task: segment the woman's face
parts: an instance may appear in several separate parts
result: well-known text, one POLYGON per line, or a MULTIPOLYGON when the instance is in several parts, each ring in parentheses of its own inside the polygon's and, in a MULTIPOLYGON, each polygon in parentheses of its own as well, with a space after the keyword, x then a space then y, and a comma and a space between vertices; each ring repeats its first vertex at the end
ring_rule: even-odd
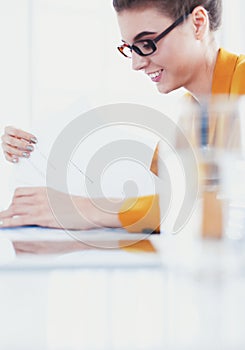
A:
MULTIPOLYGON (((191 85, 197 71, 200 58, 199 41, 195 39, 195 29, 190 15, 184 22, 176 27, 156 44, 157 50, 149 56, 140 56, 133 51, 132 54, 132 69, 142 71, 149 76, 152 81, 157 84, 158 91, 162 93, 167 93, 181 87, 187 87, 191 85)), ((130 45, 134 43, 139 34, 143 33, 140 39, 153 39, 174 22, 172 19, 164 15, 154 8, 145 8, 147 9, 125 10, 118 14, 118 21, 122 36, 122 40, 130 45)))

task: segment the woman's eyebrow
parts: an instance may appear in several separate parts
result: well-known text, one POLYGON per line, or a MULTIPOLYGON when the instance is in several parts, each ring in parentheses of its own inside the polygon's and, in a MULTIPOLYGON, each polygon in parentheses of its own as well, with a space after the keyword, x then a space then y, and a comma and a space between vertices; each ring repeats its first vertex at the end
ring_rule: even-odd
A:
POLYGON ((133 40, 134 41, 140 40, 142 37, 149 35, 156 34, 156 32, 154 32, 144 31, 140 33, 135 36, 133 40))

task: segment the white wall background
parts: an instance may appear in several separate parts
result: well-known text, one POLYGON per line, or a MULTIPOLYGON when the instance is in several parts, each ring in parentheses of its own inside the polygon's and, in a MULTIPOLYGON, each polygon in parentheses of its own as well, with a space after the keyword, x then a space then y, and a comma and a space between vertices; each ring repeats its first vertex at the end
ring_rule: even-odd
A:
MULTIPOLYGON (((47 126, 47 133, 51 133, 49 119, 52 115, 54 119, 66 111, 67 116, 71 110, 72 115, 76 114, 83 109, 84 101, 92 107, 114 102, 134 102, 154 107, 170 115, 174 112, 174 101, 180 94, 174 93, 169 96, 159 95, 146 77, 130 69, 130 61, 126 61, 118 54, 116 47, 120 40, 120 35, 110 0, 96 0, 90 1, 76 0, 0 0, 0 41, 1 45, 0 68, 0 91, 1 95, 0 112, 0 133, 4 126, 12 124, 27 130, 31 130, 32 125, 43 120, 47 126)), ((232 6, 230 0, 224 0, 224 6, 223 27, 218 36, 222 46, 232 51, 238 52, 245 52, 245 42, 242 34, 245 30, 244 18, 245 8, 245 0, 232 0, 232 6)), ((12 166, 5 162, 1 153, 0 160, 0 208, 5 206, 9 198, 9 176, 12 166)))

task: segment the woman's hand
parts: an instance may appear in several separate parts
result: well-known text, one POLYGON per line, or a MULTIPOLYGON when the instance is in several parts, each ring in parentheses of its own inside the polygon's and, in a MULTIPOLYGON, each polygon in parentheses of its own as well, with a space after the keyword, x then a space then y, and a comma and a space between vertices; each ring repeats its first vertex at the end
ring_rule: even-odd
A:
POLYGON ((121 227, 117 213, 122 203, 115 203, 115 206, 111 212, 107 212, 103 209, 106 204, 107 199, 98 199, 95 204, 91 199, 77 196, 71 196, 62 192, 57 191, 53 189, 44 187, 36 187, 32 188, 19 188, 15 191, 12 202, 7 210, 0 212, 0 227, 11 227, 36 225, 44 227, 78 230, 84 230, 101 227, 121 227))
POLYGON ((4 135, 2 137, 2 146, 4 153, 6 159, 11 162, 16 163, 18 162, 20 157, 28 158, 30 157, 30 153, 34 150, 34 146, 33 145, 37 143, 37 140, 35 136, 22 130, 18 129, 15 128, 11 126, 7 126, 5 129, 4 135))

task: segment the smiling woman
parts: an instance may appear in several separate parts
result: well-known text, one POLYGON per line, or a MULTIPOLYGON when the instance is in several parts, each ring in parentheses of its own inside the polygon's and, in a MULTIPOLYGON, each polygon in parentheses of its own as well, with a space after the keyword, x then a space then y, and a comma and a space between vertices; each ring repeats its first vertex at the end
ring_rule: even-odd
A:
POLYGON ((213 70, 218 50, 218 47, 214 39, 213 32, 219 28, 221 21, 221 1, 204 1, 200 7, 200 1, 164 1, 160 0, 156 1, 126 1, 114 0, 113 4, 117 12, 119 25, 124 43, 119 49, 124 55, 132 58, 132 69, 144 71, 157 85, 158 89, 161 93, 167 93, 183 86, 194 95, 206 95, 210 93, 213 70))
MULTIPOLYGON (((245 94, 245 56, 232 54, 219 47, 215 39, 214 33, 221 25, 222 0, 208 0, 204 1, 192 0, 158 0, 154 1, 148 0, 114 0, 113 4, 116 11, 123 42, 119 50, 123 55, 132 58, 132 68, 137 71, 141 71, 150 77, 161 93, 168 93, 181 87, 185 88, 190 94, 193 101, 201 107, 203 102, 207 103, 212 95, 223 94, 227 96, 245 94)), ((144 203, 145 199, 141 199, 141 212, 135 208, 131 208, 127 215, 121 216, 121 221, 126 228, 136 210, 139 219, 145 212, 148 203, 144 203)), ((216 202, 209 202, 208 207, 216 208, 216 202)))

